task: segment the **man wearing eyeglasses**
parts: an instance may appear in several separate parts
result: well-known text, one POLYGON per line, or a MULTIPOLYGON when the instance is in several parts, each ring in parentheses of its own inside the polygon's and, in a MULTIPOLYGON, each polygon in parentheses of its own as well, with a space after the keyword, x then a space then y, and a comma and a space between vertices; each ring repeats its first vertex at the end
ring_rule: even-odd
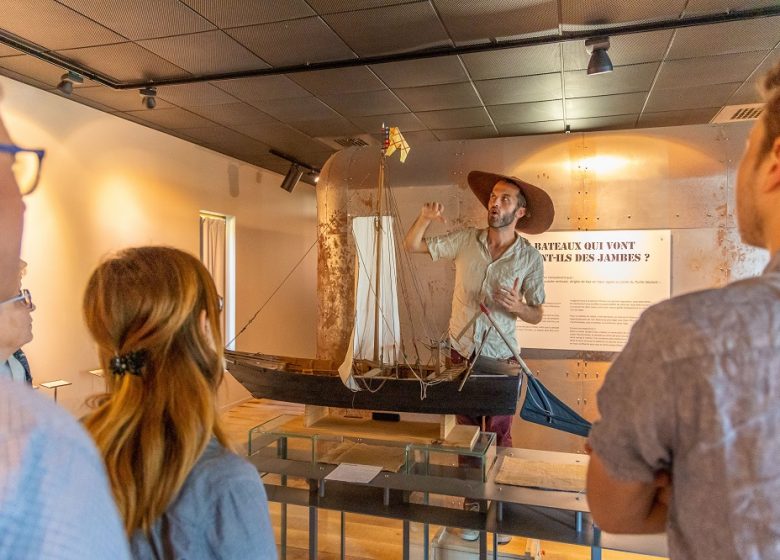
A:
MULTIPOLYGON (((0 558, 42 558, 60 560, 78 560, 85 558, 124 560, 130 557, 121 521, 111 495, 103 464, 92 441, 72 416, 22 383, 0 378, 0 523, 0 558)), ((12 168, 20 153, 30 153, 13 144, 0 117, 0 359, 4 360, 31 337, 30 313, 34 308, 29 292, 19 289, 19 268, 24 206, 22 192, 31 192, 37 182, 43 151, 31 151, 38 154, 32 189, 27 189, 16 180, 18 170, 12 168)))
POLYGON ((30 292, 25 289, 20 291, 18 295, 5 301, 0 304, 6 308, 0 315, 0 342, 0 360, 5 360, 0 362, 0 378, 4 378, 31 384, 32 380, 26 357, 20 348, 31 341, 33 337, 32 330, 32 318, 31 314, 35 309, 30 292))

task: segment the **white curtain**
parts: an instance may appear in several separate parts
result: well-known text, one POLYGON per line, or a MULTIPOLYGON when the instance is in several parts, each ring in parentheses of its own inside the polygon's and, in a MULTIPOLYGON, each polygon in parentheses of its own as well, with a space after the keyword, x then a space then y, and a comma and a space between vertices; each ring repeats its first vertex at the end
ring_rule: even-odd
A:
MULTIPOLYGON (((225 288, 226 282, 226 217, 201 214, 200 219, 200 258, 213 278, 218 292, 224 299, 226 292, 225 288)), ((226 312, 220 315, 223 337, 226 336, 225 325, 226 312)))

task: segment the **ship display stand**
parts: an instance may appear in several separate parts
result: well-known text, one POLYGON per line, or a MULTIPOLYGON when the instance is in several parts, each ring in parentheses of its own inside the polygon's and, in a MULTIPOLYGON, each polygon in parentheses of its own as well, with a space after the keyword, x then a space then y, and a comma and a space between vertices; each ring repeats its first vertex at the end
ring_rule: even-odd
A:
POLYGON ((583 486, 577 490, 519 486, 510 478, 519 473, 522 480, 531 466, 548 465, 551 469, 545 469, 547 482, 519 482, 561 488, 574 488, 585 481, 571 483, 565 474, 573 469, 584 473, 588 458, 579 454, 497 447, 495 433, 479 431, 473 445, 456 446, 438 439, 438 433, 408 435, 415 430, 413 422, 403 428, 384 422, 388 427, 383 431, 376 427, 367 435, 337 426, 306 426, 305 415, 281 415, 251 429, 248 435, 248 458, 262 475, 269 500, 280 504, 280 559, 287 559, 288 506, 302 506, 308 509, 308 558, 318 558, 318 513, 320 509, 340 512, 340 558, 346 558, 345 513, 360 514, 402 521, 402 559, 411 559, 411 525, 419 523, 422 527, 422 545, 415 555, 424 559, 510 558, 539 559, 540 554, 506 555, 498 548, 496 534, 503 534, 589 547, 591 559, 600 560, 604 548, 657 556, 666 556, 666 543, 662 536, 624 537, 604 534, 591 522, 583 486), (336 469, 345 465, 374 466, 378 474, 363 482, 330 479, 336 469), (478 530, 481 537, 474 543, 467 543, 452 532, 457 528, 478 530), (463 511, 460 498, 481 501, 480 511, 463 511), (436 535, 430 535, 430 526, 442 526, 436 535))

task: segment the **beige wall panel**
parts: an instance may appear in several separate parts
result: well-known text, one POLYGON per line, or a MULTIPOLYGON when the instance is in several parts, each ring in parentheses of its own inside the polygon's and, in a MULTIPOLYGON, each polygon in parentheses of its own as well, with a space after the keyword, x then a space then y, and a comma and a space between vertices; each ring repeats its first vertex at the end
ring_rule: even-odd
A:
MULTIPOLYGON (((171 245, 197 254, 199 249, 199 210, 235 215, 237 228, 237 325, 252 315, 316 238, 316 203, 313 189, 303 183, 291 194, 279 189, 280 176, 184 141, 5 78, 1 78, 3 116, 15 143, 47 149, 39 190, 25 200, 27 207, 22 255, 29 264, 24 283, 33 293, 37 306, 34 316, 34 339, 26 348, 36 384, 63 377, 74 384, 59 391, 59 401, 68 409, 81 415, 84 398, 102 388, 102 380, 87 373, 98 366, 95 350, 83 324, 80 301, 89 275, 103 255, 127 246, 149 244, 171 245)), ((273 302, 237 342, 240 348, 313 355, 316 306, 314 256, 305 261, 273 302)), ((222 399, 233 399, 244 390, 233 386, 219 393, 222 399)))
MULTIPOLYGON (((421 203, 436 200, 444 203, 448 224, 432 224, 431 235, 466 226, 485 227, 485 210, 467 188, 466 175, 473 168, 518 176, 548 190, 556 204, 556 217, 551 230, 672 229, 672 295, 721 285, 734 279, 756 274, 768 260, 765 252, 743 246, 736 231, 733 201, 736 169, 750 125, 724 126, 703 125, 658 129, 453 142, 414 146, 404 166, 394 159, 389 162, 390 177, 404 229, 417 217, 421 203)), ((607 353, 550 351, 529 351, 527 361, 551 390, 590 421, 598 418, 597 395, 614 355, 607 353)), ((432 263, 427 256, 411 256, 425 303, 421 313, 435 329, 446 330, 450 307, 454 270, 451 263, 432 263)), ((515 446, 581 452, 584 439, 515 418, 513 433, 515 446)))

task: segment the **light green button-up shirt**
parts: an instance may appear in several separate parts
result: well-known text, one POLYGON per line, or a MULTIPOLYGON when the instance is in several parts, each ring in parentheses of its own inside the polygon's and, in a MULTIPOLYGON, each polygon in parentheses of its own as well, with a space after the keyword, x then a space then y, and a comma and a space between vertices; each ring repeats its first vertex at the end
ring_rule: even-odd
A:
MULTIPOLYGON (((469 357, 490 327, 488 320, 481 312, 473 327, 467 330, 459 340, 454 339, 472 319, 479 310, 479 305, 482 301, 492 312, 492 317, 519 353, 520 349, 516 337, 516 316, 506 311, 493 301, 493 293, 500 285, 511 290, 517 278, 520 292, 528 305, 535 306, 543 304, 545 300, 543 277, 543 260, 539 252, 524 238, 517 236, 514 243, 494 262, 487 245, 487 229, 468 228, 440 236, 426 239, 429 251, 434 261, 441 259, 455 260, 456 272, 449 329, 452 346, 461 356, 469 357)), ((491 328, 480 354, 492 358, 508 358, 513 354, 495 330, 491 328)))

